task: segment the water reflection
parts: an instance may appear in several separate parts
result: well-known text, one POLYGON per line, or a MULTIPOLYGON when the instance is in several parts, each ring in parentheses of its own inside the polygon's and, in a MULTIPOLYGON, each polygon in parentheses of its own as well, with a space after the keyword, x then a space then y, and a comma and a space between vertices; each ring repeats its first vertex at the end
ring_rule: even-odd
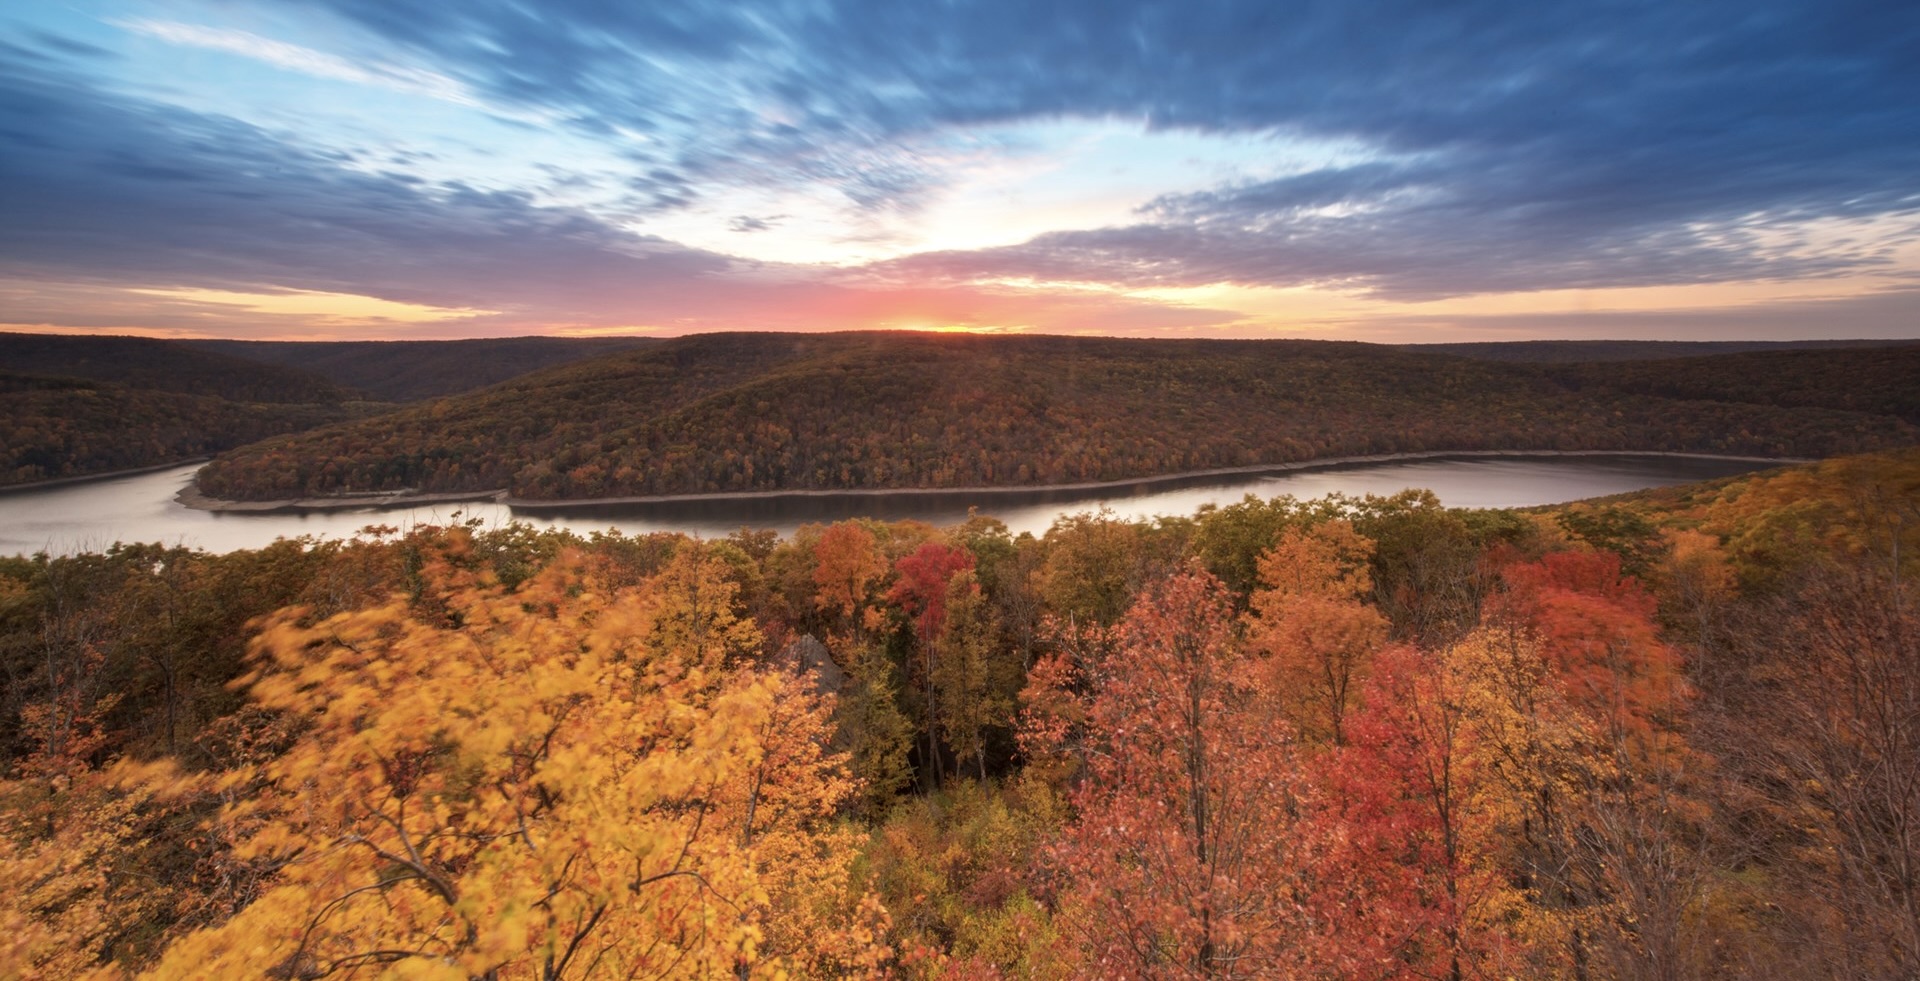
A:
POLYGON ((738 500, 518 509, 492 503, 442 504, 401 509, 226 514, 191 510, 176 503, 173 495, 191 479, 197 465, 60 487, 0 494, 0 554, 65 553, 101 549, 115 541, 155 541, 219 551, 258 547, 282 536, 348 537, 371 523, 406 527, 476 518, 489 527, 517 520, 541 527, 562 527, 581 532, 614 529, 631 534, 665 530, 718 537, 746 525, 789 533, 803 524, 866 516, 890 520, 913 518, 943 527, 964 520, 970 506, 1003 519, 1014 532, 1043 532, 1059 514, 1108 507, 1122 517, 1189 515, 1205 503, 1231 504, 1246 495, 1311 498, 1330 494, 1390 494, 1409 487, 1427 487, 1455 507, 1513 507, 1552 503, 1732 475, 1768 466, 1757 462, 1649 456, 1447 458, 1334 466, 1315 470, 1193 478, 1097 490, 1042 489, 1009 493, 952 492, 904 495, 783 496, 738 500))

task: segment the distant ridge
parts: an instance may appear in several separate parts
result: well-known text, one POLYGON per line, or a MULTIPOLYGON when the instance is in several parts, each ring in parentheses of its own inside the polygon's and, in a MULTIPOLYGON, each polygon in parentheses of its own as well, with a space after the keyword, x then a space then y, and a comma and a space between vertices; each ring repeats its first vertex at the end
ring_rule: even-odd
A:
POLYGON ((152 467, 200 458, 256 440, 355 417, 386 408, 363 401, 366 395, 295 367, 260 363, 167 340, 120 336, 77 336, 0 333, 0 486, 15 486, 152 467))
POLYGON ((487 386, 529 371, 653 343, 645 338, 567 338, 533 337, 450 341, 336 342, 274 342, 174 340, 120 335, 62 335, 0 332, 0 487, 72 479, 197 459, 266 437, 390 410, 397 403, 423 400, 487 386))
POLYGON ((1751 341, 1555 340, 1485 342, 1452 342, 1391 345, 1399 349, 1414 353, 1447 354, 1479 360, 1538 363, 1602 362, 1661 359, 1762 351, 1873 348, 1920 344, 1920 340, 1843 339, 1837 340, 1751 341))
POLYGON ((218 458, 200 473, 199 489, 212 499, 265 501, 347 495, 503 491, 521 500, 572 500, 656 495, 885 488, 1031 487, 1383 453, 1462 450, 1636 450, 1808 457, 1920 443, 1914 379, 1920 377, 1920 347, 1760 352, 1650 363, 1630 373, 1589 365, 1511 363, 1351 342, 1182 340, 852 332, 835 334, 726 333, 691 336, 522 376, 493 387, 379 417, 261 443, 218 458), (1752 357, 1774 358, 1767 383, 1743 390, 1752 357))
POLYGON ((194 348, 272 364, 298 366, 348 388, 359 389, 382 401, 407 402, 437 398, 495 384, 525 373, 583 359, 658 343, 655 339, 637 337, 577 338, 528 336, 507 338, 415 341, 320 341, 298 342, 224 340, 197 340, 184 342, 194 348))
POLYGON ((26 375, 80 379, 140 389, 221 398, 234 401, 274 403, 325 403, 367 398, 364 394, 296 364, 267 364, 215 350, 207 350, 176 341, 120 335, 55 335, 0 332, 0 370, 26 375))

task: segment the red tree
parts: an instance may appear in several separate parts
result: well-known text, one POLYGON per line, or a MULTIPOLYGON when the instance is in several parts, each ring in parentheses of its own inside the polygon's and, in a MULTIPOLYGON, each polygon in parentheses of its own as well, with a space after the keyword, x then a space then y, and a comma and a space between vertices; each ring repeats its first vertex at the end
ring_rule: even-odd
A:
POLYGON ((1317 815, 1329 844, 1326 858, 1316 865, 1313 910, 1327 936, 1334 974, 1355 978, 1457 978, 1498 974, 1484 968, 1503 940, 1486 927, 1495 909, 1511 898, 1488 851, 1496 829, 1457 678, 1447 673, 1443 656, 1402 646, 1378 651, 1355 712, 1349 718, 1348 743, 1314 759, 1322 794, 1317 815))
POLYGON ((938 542, 926 542, 894 564, 897 580, 888 594, 888 599, 899 606, 913 618, 916 632, 923 645, 930 647, 938 639, 945 623, 948 585, 954 576, 975 566, 975 557, 967 549, 938 542))
POLYGON ((1311 960, 1300 878, 1316 851, 1297 818, 1303 790, 1290 731, 1265 698, 1252 662, 1235 644, 1228 597, 1220 582, 1202 571, 1178 573, 1135 604, 1122 624, 1120 651, 1093 681, 1086 708, 1087 776, 1072 797, 1079 816, 1055 854, 1070 883, 1068 903, 1081 929, 1092 973, 1111 978, 1181 977, 1232 978, 1291 976, 1311 960))
POLYGON ((1494 619, 1535 634, 1559 687, 1570 701, 1605 729, 1613 744, 1642 763, 1655 761, 1677 749, 1670 737, 1691 691, 1684 678, 1679 653, 1659 637, 1654 618, 1658 602, 1637 580, 1622 574, 1620 558, 1609 551, 1551 553, 1534 562, 1509 565, 1501 573, 1506 589, 1494 602, 1494 619))
POLYGON ((912 618, 922 652, 922 662, 914 680, 922 691, 929 762, 937 780, 942 772, 942 760, 936 744, 939 728, 934 659, 936 647, 945 626, 950 581, 960 573, 974 568, 975 558, 967 549, 929 540, 898 560, 895 566, 897 578, 887 597, 912 618))

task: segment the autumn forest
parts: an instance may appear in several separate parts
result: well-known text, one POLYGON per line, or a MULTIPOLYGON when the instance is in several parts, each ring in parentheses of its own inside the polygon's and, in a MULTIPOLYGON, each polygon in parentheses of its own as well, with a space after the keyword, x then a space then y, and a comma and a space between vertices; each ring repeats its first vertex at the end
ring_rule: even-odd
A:
POLYGON ((1632 450, 1813 458, 1920 443, 1920 406, 1910 379, 1920 372, 1920 345, 1892 342, 1832 346, 1527 342, 1453 347, 1317 341, 1135 340, 1111 338, 846 332, 825 334, 716 333, 667 340, 530 338, 452 341, 287 343, 0 334, 0 487, 210 458, 195 484, 210 500, 267 502, 359 495, 470 494, 543 502, 639 496, 813 490, 1059 485, 1400 452, 1632 450))
POLYGON ((1920 981, 1920 2, 1339 0, 0 0, 0 981, 1920 981))
POLYGON ((1017 538, 985 514, 954 527, 860 521, 708 540, 452 525, 217 554, 141 544, 67 557, 0 558, 0 741, 9 774, 0 787, 0 974, 10 977, 827 978, 1910 978, 1920 967, 1920 681, 1916 661, 1920 456, 1908 449, 1525 512, 1448 510, 1430 496, 1247 500, 1148 523, 1085 513, 1017 538))

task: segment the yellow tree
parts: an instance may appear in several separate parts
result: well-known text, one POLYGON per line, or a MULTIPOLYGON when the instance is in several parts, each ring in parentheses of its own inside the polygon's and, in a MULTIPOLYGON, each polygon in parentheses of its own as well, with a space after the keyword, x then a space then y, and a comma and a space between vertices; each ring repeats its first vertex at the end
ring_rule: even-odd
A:
MULTIPOLYGON (((95 698, 67 672, 55 671, 52 697, 26 706, 20 712, 20 735, 27 748, 10 779, 0 780, 0 977, 55 979, 109 977, 115 937, 156 912, 160 899, 136 883, 137 847, 148 830, 143 813, 152 803, 143 768, 125 764, 102 771, 90 762, 110 742, 100 723, 118 699, 114 694, 95 698)), ((86 648, 77 660, 82 673, 96 673, 104 659, 96 649, 86 648)))
POLYGON ((1484 776, 1481 808, 1505 847, 1497 861, 1509 870, 1517 892, 1504 914, 1487 919, 1502 922, 1516 942, 1508 951, 1518 961, 1487 970, 1488 976, 1573 976, 1586 953, 1583 935, 1606 916, 1573 868, 1578 802, 1594 788, 1613 778, 1612 759, 1588 720, 1568 703, 1536 638, 1522 631, 1482 625, 1445 652, 1440 683, 1448 690, 1459 717, 1469 722, 1462 765, 1484 776))
POLYGON ((937 640, 932 676, 940 708, 937 718, 942 734, 959 759, 973 758, 980 780, 987 778, 986 749, 988 730, 1011 725, 1020 667, 998 642, 989 602, 978 586, 975 574, 970 570, 955 575, 947 588, 947 626, 937 640))
POLYGON ((1682 977, 1702 954, 1698 912, 1711 874, 1692 845, 1702 813, 1692 794, 1696 757, 1674 724, 1684 706, 1684 692, 1676 689, 1671 653, 1645 630, 1644 614, 1568 586, 1550 587, 1569 594, 1555 598, 1547 585, 1515 577, 1515 586, 1544 592, 1530 609, 1511 592, 1499 611, 1446 653, 1446 670, 1471 731, 1472 765, 1489 777, 1509 869, 1529 901, 1508 918, 1532 964, 1518 973, 1589 975, 1602 972, 1595 962, 1611 961, 1615 976, 1682 977))
POLYGON ((47 979, 109 978, 117 975, 111 964, 115 937, 161 912, 162 898, 128 873, 138 860, 137 849, 150 828, 142 813, 153 800, 138 769, 123 767, 105 771, 84 770, 56 783, 30 778, 0 782, 0 977, 47 979))
MULTIPOLYGON (((299 608, 270 617, 256 643, 252 698, 261 707, 298 716, 308 728, 289 752, 263 765, 210 778, 216 786, 261 779, 269 791, 223 810, 220 821, 249 830, 236 853, 281 863, 276 882, 233 919, 173 943, 151 974, 163 978, 259 975, 317 978, 380 972, 447 978, 707 977, 815 966, 833 974, 874 964, 880 910, 847 895, 845 868, 858 841, 834 829, 829 814, 850 789, 839 760, 821 750, 826 705, 795 694, 793 679, 727 663, 758 640, 735 619, 722 564, 689 548, 658 576, 634 590, 607 592, 579 559, 567 555, 514 591, 456 570, 459 563, 436 558, 423 572, 426 593, 310 623, 299 608), (774 899, 801 889, 817 894, 806 930, 774 924, 774 899)), ((465 537, 455 532, 446 549, 456 559, 465 537)))
POLYGON ((852 862, 864 844, 864 834, 851 824, 833 818, 857 787, 841 754, 832 753, 831 701, 817 693, 814 678, 784 675, 773 677, 772 703, 755 731, 762 752, 746 779, 716 800, 716 813, 751 854, 767 896, 761 956, 806 976, 841 977, 877 970, 886 953, 879 941, 887 929, 887 915, 876 899, 851 888, 852 862))

